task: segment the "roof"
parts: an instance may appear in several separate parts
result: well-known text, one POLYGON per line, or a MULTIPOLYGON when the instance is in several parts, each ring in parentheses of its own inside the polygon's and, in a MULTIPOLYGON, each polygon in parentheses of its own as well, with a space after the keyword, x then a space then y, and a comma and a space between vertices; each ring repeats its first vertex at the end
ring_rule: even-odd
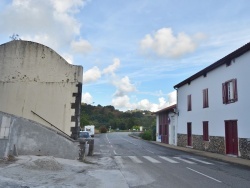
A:
POLYGON ((160 110, 154 113, 154 114, 158 114, 162 112, 165 112, 173 110, 175 107, 176 109, 176 104, 171 106, 170 106, 160 110))
POLYGON ((250 42, 231 53, 219 60, 207 67, 200 71, 188 78, 174 86, 175 89, 179 88, 184 85, 191 82, 193 80, 194 80, 199 77, 205 75, 209 72, 224 64, 230 64, 232 60, 240 56, 250 50, 250 42))

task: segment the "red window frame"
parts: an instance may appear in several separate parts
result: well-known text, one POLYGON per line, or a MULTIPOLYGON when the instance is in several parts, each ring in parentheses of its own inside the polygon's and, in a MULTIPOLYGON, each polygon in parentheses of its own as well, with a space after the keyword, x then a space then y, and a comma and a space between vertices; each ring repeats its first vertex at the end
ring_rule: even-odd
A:
POLYGON ((223 104, 227 104, 236 102, 237 101, 238 101, 237 84, 237 79, 232 79, 228 81, 227 81, 224 83, 222 83, 222 94, 223 104))
POLYGON ((191 94, 187 96, 187 111, 191 111, 192 109, 191 98, 191 94))
POLYGON ((209 107, 208 98, 208 88, 207 88, 203 90, 203 108, 208 108, 209 107))
POLYGON ((209 134, 208 125, 208 121, 203 121, 203 141, 209 141, 209 134))

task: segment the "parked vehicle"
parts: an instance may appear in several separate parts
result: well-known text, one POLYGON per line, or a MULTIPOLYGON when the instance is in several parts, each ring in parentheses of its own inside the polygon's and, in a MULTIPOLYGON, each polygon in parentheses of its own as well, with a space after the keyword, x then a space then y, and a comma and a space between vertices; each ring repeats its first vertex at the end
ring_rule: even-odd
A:
POLYGON ((94 137, 95 130, 95 126, 93 125, 87 125, 84 127, 84 131, 90 132, 89 133, 89 135, 92 137, 94 137))
POLYGON ((79 138, 90 138, 90 135, 88 131, 80 131, 79 134, 79 138))

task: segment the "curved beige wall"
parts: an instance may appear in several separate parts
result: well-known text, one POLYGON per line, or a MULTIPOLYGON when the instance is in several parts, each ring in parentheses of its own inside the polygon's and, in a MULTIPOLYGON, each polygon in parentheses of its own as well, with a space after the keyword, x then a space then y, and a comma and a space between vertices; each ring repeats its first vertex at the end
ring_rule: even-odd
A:
POLYGON ((47 126, 51 127, 50 123, 69 135, 71 135, 70 127, 75 127, 75 123, 71 121, 71 116, 75 116, 75 109, 71 109, 71 103, 75 103, 75 98, 72 94, 78 92, 77 84, 82 82, 83 67, 68 64, 64 59, 51 49, 43 45, 37 43, 26 41, 16 40, 0 45, 0 111, 12 114, 33 120, 47 126))

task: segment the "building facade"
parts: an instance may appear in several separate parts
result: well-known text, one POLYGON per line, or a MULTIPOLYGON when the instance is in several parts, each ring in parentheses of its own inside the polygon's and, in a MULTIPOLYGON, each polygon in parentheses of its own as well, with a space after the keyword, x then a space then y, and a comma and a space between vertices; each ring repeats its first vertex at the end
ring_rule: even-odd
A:
POLYGON ((177 141, 177 129, 176 122, 177 124, 176 115, 176 105, 173 105, 156 112, 155 111, 156 117, 156 141, 168 144, 175 145, 177 144, 176 139, 177 141))
MULTIPOLYGON (((76 139, 80 123, 80 111, 82 87, 82 82, 83 68, 80 66, 71 65, 53 50, 46 46, 34 42, 18 40, 16 40, 0 45, 0 111, 28 119, 62 132, 76 139)), ((6 134, 2 132, 7 128, 2 126, 1 128, 1 134, 6 134)), ((2 125, 6 124, 2 122, 2 125)))
POLYGON ((250 101, 248 98, 250 95, 250 89, 248 88, 250 75, 250 42, 216 62, 190 77, 173 87, 177 90, 177 108, 179 112, 178 121, 178 135, 177 133, 178 146, 191 147, 195 149, 237 156, 244 158, 250 159, 250 128, 248 118, 248 112, 250 105, 250 101))

